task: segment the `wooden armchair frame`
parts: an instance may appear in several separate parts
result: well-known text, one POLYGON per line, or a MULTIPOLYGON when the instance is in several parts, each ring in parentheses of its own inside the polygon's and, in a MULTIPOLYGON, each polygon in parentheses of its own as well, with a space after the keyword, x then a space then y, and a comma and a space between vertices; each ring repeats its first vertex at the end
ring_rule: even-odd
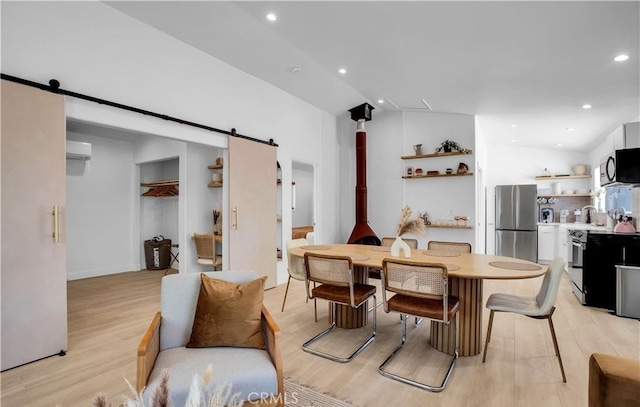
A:
MULTIPOLYGON (((284 406, 284 387, 280 332, 279 328, 267 309, 263 305, 261 318, 263 333, 266 349, 276 370, 277 380, 278 395, 260 401, 246 402, 244 406, 276 406, 280 407, 284 406)), ((137 358, 136 390, 140 393, 146 386, 156 360, 160 351, 160 333, 162 317, 160 312, 157 312, 145 333, 138 347, 137 358)))

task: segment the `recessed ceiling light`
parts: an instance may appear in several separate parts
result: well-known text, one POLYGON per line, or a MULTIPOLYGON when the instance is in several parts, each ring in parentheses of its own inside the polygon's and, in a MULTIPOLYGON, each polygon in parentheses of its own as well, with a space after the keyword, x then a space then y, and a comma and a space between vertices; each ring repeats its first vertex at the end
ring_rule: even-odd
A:
POLYGON ((511 142, 514 143, 517 141, 516 139, 512 139, 511 142))
POLYGON ((272 13, 270 13, 266 15, 266 18, 270 21, 276 21, 277 19, 276 15, 272 13))
POLYGON ((575 129, 576 128, 569 127, 565 129, 568 131, 574 131, 575 129))
POLYGON ((558 147, 562 147, 564 145, 560 143, 559 143, 555 145, 558 147))
POLYGON ((628 60, 629 58, 629 56, 625 54, 620 54, 614 58, 614 61, 618 62, 622 62, 628 60))
POLYGON ((302 67, 298 66, 294 66, 290 68, 290 72, 293 74, 298 74, 302 72, 302 67))
POLYGON ((593 106, 589 104, 585 104, 581 107, 584 109, 591 109, 592 107, 593 106))
POLYGON ((347 71, 345 70, 347 69, 341 68, 339 70, 340 75, 341 74, 346 74, 347 71))
POLYGON ((378 103, 381 104, 385 103, 384 102, 384 100, 382 99, 378 99, 378 103))
POLYGON ((518 126, 515 124, 510 125, 511 128, 515 128, 518 126))

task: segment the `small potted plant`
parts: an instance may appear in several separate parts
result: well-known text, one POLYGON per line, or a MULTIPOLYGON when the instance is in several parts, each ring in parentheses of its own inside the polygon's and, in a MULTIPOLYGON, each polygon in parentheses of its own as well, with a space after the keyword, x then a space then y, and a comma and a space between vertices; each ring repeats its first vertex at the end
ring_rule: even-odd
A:
POLYGON ((450 140, 447 139, 442 142, 441 145, 436 148, 435 152, 438 153, 443 152, 447 153, 450 152, 455 151, 459 152, 463 154, 469 154, 470 150, 461 147, 457 142, 450 140))

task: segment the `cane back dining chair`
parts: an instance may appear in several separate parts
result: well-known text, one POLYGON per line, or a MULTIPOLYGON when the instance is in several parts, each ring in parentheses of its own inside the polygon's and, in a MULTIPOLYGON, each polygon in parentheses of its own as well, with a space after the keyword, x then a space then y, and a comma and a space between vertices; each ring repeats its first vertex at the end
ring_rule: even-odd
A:
MULTIPOLYGON (((308 298, 313 299, 320 298, 335 303, 358 308, 366 305, 368 300, 373 297, 374 305, 376 301, 376 286, 354 282, 353 264, 351 258, 346 256, 333 256, 306 252, 304 256, 305 268, 305 279, 308 298), (319 283, 319 285, 310 290, 310 282, 319 283)), ((343 363, 350 362, 375 339, 377 323, 375 306, 373 312, 373 331, 369 338, 348 357, 340 357, 310 348, 311 344, 336 329, 336 313, 331 311, 331 325, 302 345, 304 351, 335 361, 343 363)))
MULTIPOLYGON (((369 267, 369 277, 371 278, 380 279, 381 277, 380 273, 381 269, 379 268, 369 267)), ((386 247, 391 247, 395 240, 395 237, 383 237, 381 240, 381 245, 379 246, 386 247)), ((418 249, 418 240, 410 238, 402 238, 403 241, 407 243, 408 246, 412 249, 418 249)))
MULTIPOLYGON (((308 244, 308 241, 304 238, 300 238, 298 239, 293 239, 286 242, 286 246, 288 263, 288 274, 289 274, 282 305, 281 312, 284 312, 285 304, 287 297, 290 282, 292 278, 299 281, 305 281, 305 267, 303 258, 294 256, 290 253, 290 248, 300 247, 308 244)), ((315 320, 317 323, 317 305, 314 299, 314 308, 315 320)), ((305 296, 307 303, 309 298, 305 296)))
MULTIPOLYGON (((381 279, 381 270, 383 269, 371 267, 369 269, 369 278, 381 279)), ((418 240, 410 238, 401 238, 411 249, 418 249, 418 240)), ((383 237, 381 240, 381 247, 391 247, 395 240, 395 237, 383 237)), ((422 319, 417 317, 415 319, 415 324, 418 325, 422 323, 422 319)), ((379 306, 383 303, 381 302, 375 305, 379 306)))
POLYGON ((429 241, 427 248, 429 250, 440 251, 450 253, 471 253, 472 249, 470 244, 465 242, 458 242, 436 241, 429 241))
POLYGON ((491 310, 487 334, 483 356, 483 363, 485 362, 487 353, 488 345, 490 341, 493 322, 495 312, 509 312, 523 315, 535 319, 548 319, 549 326, 555 350, 562 376, 563 382, 567 382, 552 320, 552 316, 555 310, 555 304, 558 290, 564 268, 564 263, 563 259, 558 257, 550 264, 544 278, 538 293, 535 297, 526 297, 500 293, 492 294, 487 301, 486 307, 491 310))
POLYGON ((438 263, 420 263, 394 258, 387 258, 383 260, 382 280, 382 293, 385 312, 396 312, 401 314, 401 325, 402 335, 400 344, 395 349, 379 367, 379 372, 384 376, 428 391, 437 392, 444 390, 458 358, 458 347, 456 317, 459 306, 459 299, 448 295, 448 273, 445 265, 438 263), (406 343, 406 321, 408 315, 429 319, 446 324, 454 323, 455 351, 445 376, 440 385, 431 385, 390 372, 387 367, 390 363, 399 353, 406 343), (387 292, 395 293, 392 297, 388 297, 387 292))
POLYGON ((194 233, 192 237, 195 243, 196 249, 197 263, 206 266, 212 266, 216 270, 222 268, 222 256, 216 254, 216 246, 214 234, 202 234, 194 233))

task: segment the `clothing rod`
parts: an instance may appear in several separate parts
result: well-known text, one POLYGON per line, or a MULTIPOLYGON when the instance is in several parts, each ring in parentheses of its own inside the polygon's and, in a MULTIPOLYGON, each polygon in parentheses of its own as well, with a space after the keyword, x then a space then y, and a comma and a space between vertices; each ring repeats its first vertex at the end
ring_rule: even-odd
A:
POLYGON ((166 115, 122 104, 66 90, 60 88, 60 82, 55 79, 50 79, 49 86, 21 78, 1 73, 1 79, 37 88, 41 90, 85 100, 145 115, 154 117, 173 122, 227 135, 278 147, 271 138, 267 141, 247 136, 237 133, 235 127, 228 131, 197 123, 166 115))

